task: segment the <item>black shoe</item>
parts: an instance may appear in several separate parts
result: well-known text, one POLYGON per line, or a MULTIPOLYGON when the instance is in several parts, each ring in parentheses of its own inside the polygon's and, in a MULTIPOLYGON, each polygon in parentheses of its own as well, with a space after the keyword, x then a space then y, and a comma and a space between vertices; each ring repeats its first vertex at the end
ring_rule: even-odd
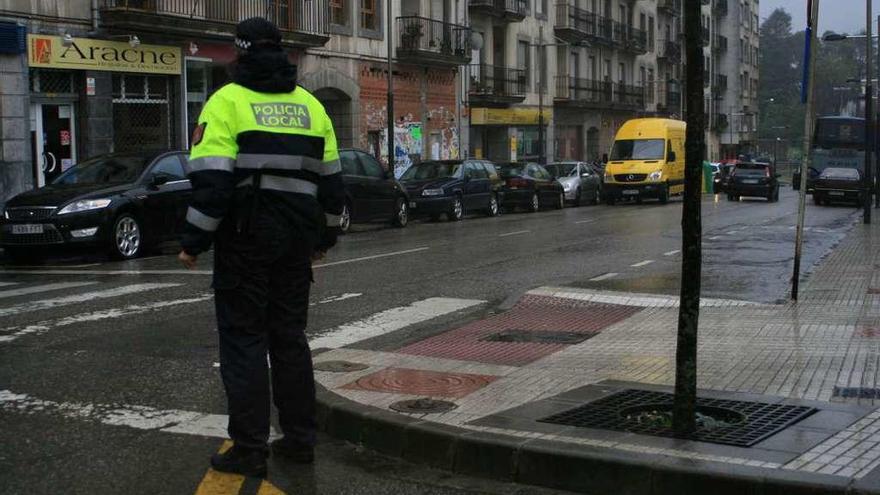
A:
POLYGON ((314 462, 314 447, 290 441, 285 438, 281 438, 272 442, 271 445, 272 453, 277 456, 283 457, 293 462, 303 464, 309 464, 314 462))
POLYGON ((262 451, 241 448, 234 446, 223 453, 214 454, 211 458, 211 466, 216 470, 221 472, 238 474, 250 477, 261 477, 265 478, 267 474, 267 453, 262 451))

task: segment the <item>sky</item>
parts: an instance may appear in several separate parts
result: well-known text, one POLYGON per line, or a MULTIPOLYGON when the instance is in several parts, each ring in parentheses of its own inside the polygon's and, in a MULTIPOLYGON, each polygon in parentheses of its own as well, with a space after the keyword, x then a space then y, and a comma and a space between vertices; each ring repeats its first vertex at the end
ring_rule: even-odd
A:
MULTIPOLYGON (((823 33, 829 30, 842 33, 857 33, 865 28, 866 5, 865 0, 820 0, 820 8, 818 32, 823 33)), ((768 16, 777 8, 781 7, 791 14, 793 19, 792 24, 793 32, 803 30, 806 24, 807 0, 759 0, 761 21, 768 16)), ((880 13, 880 0, 872 0, 872 16, 874 20, 874 34, 877 34, 877 17, 880 13)))

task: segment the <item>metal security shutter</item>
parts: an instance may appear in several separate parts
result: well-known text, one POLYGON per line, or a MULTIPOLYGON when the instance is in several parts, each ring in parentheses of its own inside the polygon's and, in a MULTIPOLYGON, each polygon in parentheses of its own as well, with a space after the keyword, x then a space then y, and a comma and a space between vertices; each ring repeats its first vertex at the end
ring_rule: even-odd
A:
POLYGON ((114 151, 130 151, 148 149, 170 149, 172 134, 170 103, 170 85, 168 77, 164 76, 125 74, 113 74, 113 105, 114 151))

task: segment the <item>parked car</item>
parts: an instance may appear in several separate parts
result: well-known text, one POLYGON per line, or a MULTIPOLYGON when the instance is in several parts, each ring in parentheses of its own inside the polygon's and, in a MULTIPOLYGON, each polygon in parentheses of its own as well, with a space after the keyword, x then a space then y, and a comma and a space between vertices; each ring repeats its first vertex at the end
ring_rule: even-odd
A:
POLYGON ((181 151, 144 151, 140 152, 106 154, 76 164, 44 187, 17 195, 5 203, 0 229, 0 244, 14 261, 36 261, 45 255, 49 248, 68 248, 83 246, 108 250, 115 258, 128 259, 140 256, 149 245, 178 238, 184 223, 192 188, 184 172, 185 154, 181 151))
POLYGON ((459 221, 470 211, 480 211, 494 217, 499 213, 503 198, 500 177, 493 164, 484 160, 469 159, 458 160, 426 161, 412 166, 404 172, 400 180, 410 196, 409 206, 413 215, 428 216, 433 220, 438 220, 444 213, 449 221, 459 221))
POLYGON ((581 206, 585 200, 594 205, 601 201, 601 182, 600 177, 589 164, 582 162, 560 162, 548 164, 545 168, 563 187, 565 195, 565 200, 577 206, 581 206))
POLYGON ((731 174, 729 182, 726 187, 728 200, 735 201, 743 196, 764 197, 771 203, 779 200, 779 185, 778 180, 779 176, 772 165, 765 163, 741 162, 736 164, 731 174))
POLYGON ((719 169, 717 173, 713 175, 713 192, 717 194, 725 193, 730 179, 730 174, 736 164, 723 163, 719 165, 719 169))
POLYGON ((829 204, 834 201, 854 202, 859 205, 863 205, 863 185, 862 176, 859 170, 852 168, 832 168, 825 168, 820 175, 813 182, 813 189, 812 193, 815 204, 820 205, 825 204, 829 204))
POLYGON ((502 179, 504 180, 503 190, 503 205, 506 211, 521 207, 525 208, 532 212, 538 212, 542 206, 552 206, 561 210, 565 205, 565 196, 563 186, 543 167, 535 163, 513 162, 496 164, 502 179))
MULTIPOLYGON (((813 167, 809 167, 809 172, 807 176, 806 185, 806 191, 809 195, 814 190, 814 186, 815 180, 819 177, 820 173, 817 169, 813 167)), ((792 186, 794 190, 799 190, 801 182, 801 170, 798 166, 792 173, 792 186)))
POLYGON ((340 224, 343 232, 348 232, 351 224, 381 220, 390 222, 396 227, 404 227, 408 224, 410 200, 405 187, 395 179, 393 174, 386 172, 374 157, 362 151, 353 149, 341 149, 339 153, 346 193, 346 203, 340 224))

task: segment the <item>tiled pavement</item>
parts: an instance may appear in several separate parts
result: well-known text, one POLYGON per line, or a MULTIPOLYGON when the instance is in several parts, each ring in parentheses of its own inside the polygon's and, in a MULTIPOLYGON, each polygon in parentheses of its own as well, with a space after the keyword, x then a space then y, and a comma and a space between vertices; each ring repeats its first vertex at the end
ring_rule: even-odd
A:
MULTIPOLYGON (((672 386, 677 318, 677 298, 655 295, 614 293, 581 289, 544 287, 529 292, 509 312, 462 326, 388 353, 346 347, 319 355, 315 360, 347 360, 370 365, 366 370, 348 373, 318 372, 317 379, 326 388, 356 402, 384 409, 397 400, 428 396, 452 400, 459 406, 449 413, 423 416, 427 420, 467 429, 652 454, 793 471, 803 471, 859 479, 880 466, 880 409, 842 424, 839 432, 806 446, 800 454, 772 461, 755 459, 745 455, 709 453, 680 444, 670 447, 647 446, 632 435, 618 441, 571 434, 565 431, 542 432, 523 428, 502 428, 472 424, 493 415, 588 385, 610 380, 672 386), (528 332, 588 333, 590 338, 574 344, 487 341, 487 336, 512 329, 528 332)), ((880 256, 880 229, 857 225, 842 243, 816 268, 802 288, 801 299, 798 304, 768 305, 726 300, 704 300, 700 316, 699 385, 702 389, 865 406, 869 411, 880 405, 880 256)))

